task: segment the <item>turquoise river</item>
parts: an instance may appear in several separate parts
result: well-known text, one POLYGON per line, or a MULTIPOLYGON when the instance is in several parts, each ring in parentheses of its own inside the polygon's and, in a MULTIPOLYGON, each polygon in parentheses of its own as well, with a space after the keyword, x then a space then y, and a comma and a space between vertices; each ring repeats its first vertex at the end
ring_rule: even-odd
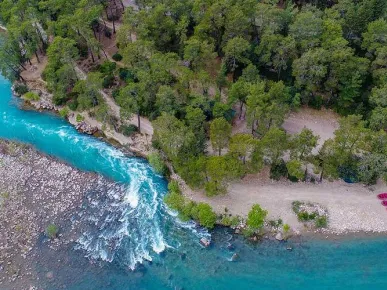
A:
POLYGON ((105 202, 92 212, 94 218, 103 220, 100 227, 92 228, 67 249, 53 254, 43 242, 40 246, 40 257, 36 262, 36 271, 41 274, 39 281, 41 289, 96 289, 100 290, 111 289, 279 289, 387 289, 387 237, 344 238, 336 240, 323 240, 308 238, 294 240, 284 243, 265 241, 254 245, 230 234, 227 229, 221 228, 209 233, 189 223, 181 223, 164 206, 162 198, 166 191, 166 181, 156 174, 144 160, 125 155, 119 150, 98 139, 80 134, 65 121, 51 114, 21 110, 19 101, 12 96, 9 82, 0 76, 0 138, 12 139, 31 144, 44 153, 54 156, 82 170, 95 172, 113 180, 125 187, 125 197, 121 202, 112 204, 105 202), (202 235, 211 236, 212 246, 206 250, 197 241, 202 235), (55 282, 44 278, 48 270, 55 273, 55 282), (235 251, 240 258, 233 262, 230 259, 235 251), (114 240, 114 247, 109 246, 114 240), (289 252, 286 247, 293 247, 289 252))

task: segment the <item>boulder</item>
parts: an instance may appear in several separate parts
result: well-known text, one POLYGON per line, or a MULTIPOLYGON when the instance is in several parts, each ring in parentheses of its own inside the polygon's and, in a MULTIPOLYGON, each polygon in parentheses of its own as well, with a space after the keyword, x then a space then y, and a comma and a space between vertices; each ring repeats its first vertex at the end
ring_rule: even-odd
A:
POLYGON ((205 247, 209 247, 210 245, 210 241, 207 239, 203 237, 203 238, 200 239, 201 246, 202 245, 205 247))
POLYGON ((281 241, 284 239, 282 233, 280 232, 278 232, 275 237, 276 240, 281 241))

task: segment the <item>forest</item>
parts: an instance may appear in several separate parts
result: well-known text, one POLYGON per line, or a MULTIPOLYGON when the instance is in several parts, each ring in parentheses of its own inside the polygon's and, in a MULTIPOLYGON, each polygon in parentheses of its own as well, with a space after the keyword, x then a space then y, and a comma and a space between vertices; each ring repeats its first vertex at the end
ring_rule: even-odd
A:
POLYGON ((138 0, 135 7, 126 6, 120 1, 96 0, 1 0, 0 5, 0 18, 8 30, 0 49, 0 69, 9 79, 22 82, 21 73, 32 58, 47 57, 47 64, 42 76, 55 104, 76 112, 86 111, 111 127, 129 134, 141 127, 140 117, 136 128, 124 121, 134 116, 142 116, 151 120, 154 130, 152 145, 157 151, 152 157, 153 163, 163 172, 165 167, 156 165, 166 161, 171 162, 174 170, 193 188, 204 189, 209 196, 225 193, 230 182, 241 178, 249 173, 256 173, 269 165, 272 179, 288 178, 294 181, 302 180, 315 181, 342 178, 351 182, 375 183, 379 178, 387 178, 387 0, 316 0, 306 1, 250 0, 138 0), (338 130, 314 153, 319 137, 306 127, 299 134, 289 135, 281 127, 288 114, 304 107, 332 109, 342 116, 338 130), (101 96, 101 89, 108 89, 112 97, 121 109, 121 117, 119 121, 109 114, 109 107, 101 96), (118 51, 110 56, 105 50, 100 39, 114 37, 118 51), (246 120, 250 133, 231 133, 235 119, 246 120), (91 63, 85 79, 81 79, 77 73, 78 65, 86 60, 91 63))

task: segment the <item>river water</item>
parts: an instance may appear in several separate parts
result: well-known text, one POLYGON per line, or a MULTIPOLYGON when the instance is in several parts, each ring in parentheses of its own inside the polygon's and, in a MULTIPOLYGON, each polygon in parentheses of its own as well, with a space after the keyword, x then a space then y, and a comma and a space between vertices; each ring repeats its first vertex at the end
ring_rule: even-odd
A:
MULTIPOLYGON (((202 248, 198 242, 200 237, 209 234, 188 223, 180 223, 164 206, 162 198, 166 191, 166 181, 154 172, 144 159, 127 156, 117 149, 95 138, 80 134, 65 121, 51 114, 19 110, 19 100, 11 96, 10 83, 0 76, 0 138, 12 139, 31 144, 41 151, 56 157, 82 170, 93 171, 112 179, 125 189, 125 196, 121 201, 111 202, 107 199, 88 211, 94 225, 73 244, 60 252, 51 251, 44 242, 40 246, 40 258, 36 262, 36 272, 40 274, 39 285, 45 289, 193 289, 387 289, 387 237, 359 238, 334 240, 301 239, 282 243, 266 240, 253 246, 241 238, 232 235, 225 229, 218 229, 211 233, 213 244, 209 249, 202 248), (46 279, 46 271, 53 271, 55 280, 46 279), (238 253, 238 259, 232 262, 231 258, 234 253, 238 253), (288 246, 294 250, 288 251, 288 246)), ((114 196, 114 192, 107 193, 114 196)))

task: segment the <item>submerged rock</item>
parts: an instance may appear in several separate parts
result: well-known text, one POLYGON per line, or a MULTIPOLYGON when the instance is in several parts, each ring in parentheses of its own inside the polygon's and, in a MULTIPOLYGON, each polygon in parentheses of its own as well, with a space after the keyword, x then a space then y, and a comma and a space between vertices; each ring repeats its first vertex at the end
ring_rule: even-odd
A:
POLYGON ((200 239, 200 243, 205 247, 209 247, 210 245, 210 241, 207 239, 203 237, 203 238, 200 239))

